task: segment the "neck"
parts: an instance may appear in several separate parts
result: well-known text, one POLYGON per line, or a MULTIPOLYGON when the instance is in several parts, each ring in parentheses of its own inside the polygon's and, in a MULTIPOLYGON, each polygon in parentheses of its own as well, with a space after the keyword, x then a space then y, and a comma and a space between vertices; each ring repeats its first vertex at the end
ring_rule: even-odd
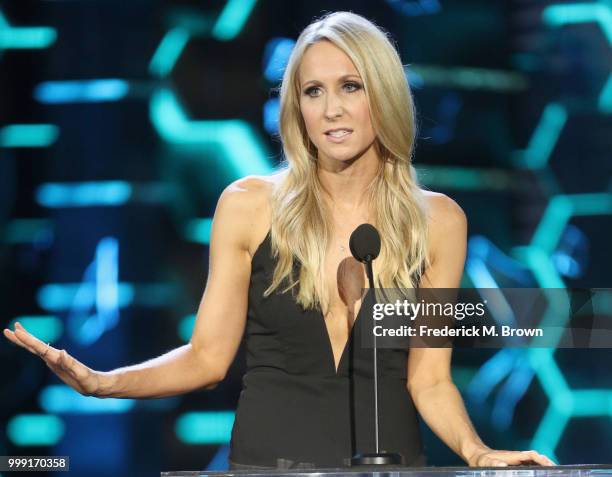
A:
POLYGON ((326 200, 330 203, 332 210, 347 212, 354 211, 367 207, 367 189, 376 177, 378 170, 378 158, 371 147, 367 152, 357 158, 346 161, 332 160, 323 160, 319 157, 317 171, 318 177, 324 192, 326 200))

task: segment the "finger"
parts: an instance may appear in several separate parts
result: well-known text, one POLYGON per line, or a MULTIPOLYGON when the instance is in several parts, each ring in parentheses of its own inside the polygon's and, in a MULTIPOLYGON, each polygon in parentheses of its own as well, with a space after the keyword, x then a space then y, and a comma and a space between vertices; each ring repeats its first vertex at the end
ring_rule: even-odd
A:
POLYGON ((17 338, 12 330, 5 328, 3 331, 4 336, 10 341, 15 344, 19 346, 24 347, 24 345, 17 338))
POLYGON ((547 465, 542 463, 541 456, 537 452, 533 451, 511 451, 511 455, 508 456, 505 460, 513 465, 547 465))
POLYGON ((61 368, 60 364, 61 352, 59 349, 49 346, 46 352, 47 348, 45 345, 45 351, 43 352, 44 356, 41 356, 45 361, 49 362, 58 368, 61 368))
POLYGON ((484 454, 486 455, 481 456, 477 463, 478 466, 483 467, 492 467, 505 466, 509 465, 502 459, 499 454, 495 454, 495 456, 488 455, 484 454))
POLYGON ((539 465, 548 466, 555 465, 555 463, 547 457, 541 454, 534 450, 529 450, 531 451, 524 451, 523 453, 529 456, 529 458, 539 465))
POLYGON ((15 333, 15 332, 8 329, 4 329, 3 333, 5 334, 3 335, 13 343, 31 352, 32 353, 36 354, 36 353, 33 349, 29 347, 19 339, 19 338, 15 333))
POLYGON ((23 341, 23 337, 34 339, 36 339, 33 335, 26 330, 19 322, 14 323, 14 328, 13 332, 15 336, 16 336, 23 341))
POLYGON ((45 343, 28 332, 18 323, 16 323, 15 330, 15 334, 19 340, 35 353, 42 357, 43 354, 45 354, 45 358, 49 357, 53 350, 58 351, 54 348, 49 346, 45 343))
POLYGON ((499 451, 489 458, 494 461, 504 462, 507 465, 518 465, 526 461, 529 461, 531 458, 525 455, 520 451, 499 451))

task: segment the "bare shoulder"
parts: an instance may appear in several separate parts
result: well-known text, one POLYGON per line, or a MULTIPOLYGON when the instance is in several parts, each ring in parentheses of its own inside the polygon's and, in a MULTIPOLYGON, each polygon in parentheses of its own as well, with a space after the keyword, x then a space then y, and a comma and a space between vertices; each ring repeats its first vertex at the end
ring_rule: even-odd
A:
POLYGON ((271 217, 270 204, 270 199, 274 186, 280 179, 279 174, 265 176, 251 175, 235 180, 224 189, 219 199, 215 216, 215 220, 231 220, 233 224, 232 230, 237 234, 242 247, 252 253, 264 239, 270 226, 271 217), (219 214, 223 217, 216 218, 219 214))
MULTIPOLYGON (((265 176, 251 175, 236 180, 229 184, 221 194, 220 201, 226 202, 232 205, 234 208, 242 210, 247 215, 264 213, 264 209, 269 208, 271 194, 275 185, 279 180, 279 174, 265 176)), ((260 219, 260 217, 252 216, 253 219, 260 219)))
POLYGON ((422 191, 425 199, 428 219, 427 244, 429 260, 429 267, 422 280, 422 286, 438 288, 458 288, 463 271, 467 249, 467 220, 464 212, 457 202, 444 194, 428 191, 422 191))
POLYGON ((458 205, 456 201, 444 194, 431 191, 422 191, 424 195, 426 204, 428 220, 428 253, 432 264, 439 259, 450 263, 449 256, 458 257, 464 257, 467 243, 467 218, 462 208, 458 205))
POLYGON ((467 228, 467 218, 464 211, 455 200, 442 193, 426 190, 422 190, 426 205, 429 225, 432 230, 447 230, 467 228))

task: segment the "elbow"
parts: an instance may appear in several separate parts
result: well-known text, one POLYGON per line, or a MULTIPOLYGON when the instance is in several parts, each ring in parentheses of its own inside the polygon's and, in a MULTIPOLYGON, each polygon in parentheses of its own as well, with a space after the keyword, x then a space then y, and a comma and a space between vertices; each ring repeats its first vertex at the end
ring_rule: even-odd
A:
POLYGON ((212 390, 216 388, 225 378, 226 374, 225 372, 218 372, 216 373, 207 373, 206 377, 204 381, 203 389, 208 390, 212 390))
POLYGON ((415 403, 419 400, 420 396, 429 391, 442 388, 442 387, 447 388, 447 385, 454 385, 450 377, 442 377, 438 378, 433 378, 418 380, 415 379, 411 380, 407 380, 406 385, 407 390, 415 403))
POLYGON ((413 381, 407 381, 406 386, 408 392, 415 403, 416 403, 418 393, 420 388, 419 387, 418 383, 417 383, 413 381))
POLYGON ((201 372, 201 387, 208 390, 216 388, 226 377, 228 370, 228 365, 223 364, 222 360, 218 359, 211 353, 193 348, 195 353, 196 361, 196 365, 201 372))
POLYGON ((211 361, 207 362, 211 364, 205 369, 204 376, 204 384, 203 388, 207 390, 211 390, 216 388, 225 378, 227 374, 227 367, 218 365, 213 365, 211 361))
POLYGON ((225 378, 227 374, 227 367, 223 367, 217 369, 212 373, 211 382, 209 389, 213 389, 217 387, 225 378))
POLYGON ((221 381, 222 380, 210 380, 206 382, 202 388, 202 389, 207 390, 213 390, 218 387, 218 386, 221 381))

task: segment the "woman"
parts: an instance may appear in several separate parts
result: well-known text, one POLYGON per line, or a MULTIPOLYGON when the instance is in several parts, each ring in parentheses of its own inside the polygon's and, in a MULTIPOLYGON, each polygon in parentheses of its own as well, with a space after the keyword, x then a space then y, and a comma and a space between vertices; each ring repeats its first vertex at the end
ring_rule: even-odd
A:
MULTIPOLYGON (((16 323, 15 331, 3 330, 7 339, 39 355, 62 380, 84 395, 125 398, 165 397, 214 386, 224 378, 246 329, 247 368, 233 431, 230 457, 232 468, 272 467, 286 463, 324 467, 344 465, 355 452, 372 452, 373 441, 371 353, 356 346, 358 327, 353 327, 361 305, 361 289, 368 287, 364 267, 351 256, 348 246, 349 234, 362 222, 374 223, 382 235, 382 250, 373 267, 381 287, 410 288, 419 287, 458 288, 466 252, 466 218, 460 207, 447 196, 419 189, 411 163, 415 134, 414 106, 399 56, 385 34, 367 19, 351 13, 337 12, 312 23, 300 35, 286 69, 281 88, 280 134, 287 163, 279 173, 269 177, 247 177, 228 186, 219 199, 211 235, 209 276, 190 343, 148 362, 107 372, 93 371, 63 351, 44 344, 16 323)), ((380 350, 380 449, 402 453, 406 465, 424 464, 416 417, 416 410, 435 433, 471 466, 501 466, 525 463, 552 465, 550 459, 533 451, 497 451, 486 447, 477 435, 467 415, 461 397, 450 376, 451 349, 380 350)))

